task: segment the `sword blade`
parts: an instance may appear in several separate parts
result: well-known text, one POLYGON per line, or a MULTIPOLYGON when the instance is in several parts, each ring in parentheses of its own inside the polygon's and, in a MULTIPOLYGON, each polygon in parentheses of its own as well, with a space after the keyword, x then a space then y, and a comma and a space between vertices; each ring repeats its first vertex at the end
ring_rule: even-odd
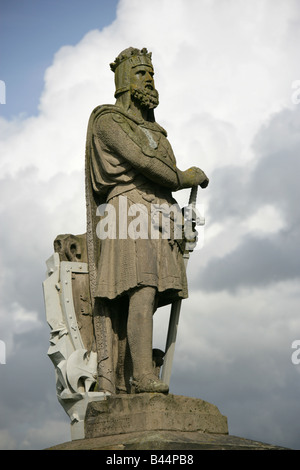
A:
MULTIPOLYGON (((175 346, 180 315, 182 301, 181 299, 172 303, 171 308, 168 330, 165 351, 164 362, 162 368, 161 380, 168 385, 170 384, 171 373, 175 349, 175 346)), ((192 207, 192 212, 196 205, 198 186, 193 186, 190 193, 189 203, 192 207)), ((186 270, 189 257, 189 252, 185 252, 184 256, 184 260, 185 268, 186 270)))

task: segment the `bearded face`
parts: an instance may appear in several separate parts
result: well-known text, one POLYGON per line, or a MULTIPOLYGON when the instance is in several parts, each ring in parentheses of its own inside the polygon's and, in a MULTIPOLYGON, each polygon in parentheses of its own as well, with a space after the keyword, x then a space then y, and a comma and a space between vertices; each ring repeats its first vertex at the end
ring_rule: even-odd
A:
POLYGON ((155 89, 153 76, 155 75, 151 66, 142 65, 132 69, 131 76, 131 87, 130 87, 132 99, 136 101, 142 108, 153 109, 157 107, 159 103, 159 96, 157 90, 155 89))

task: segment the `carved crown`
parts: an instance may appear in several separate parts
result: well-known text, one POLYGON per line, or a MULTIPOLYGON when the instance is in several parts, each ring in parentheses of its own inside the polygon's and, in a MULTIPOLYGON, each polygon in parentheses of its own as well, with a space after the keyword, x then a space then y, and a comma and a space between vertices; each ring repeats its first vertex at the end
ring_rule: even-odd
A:
POLYGON ((139 65, 148 65, 152 67, 152 53, 148 52, 147 48, 142 48, 140 51, 139 49, 130 47, 119 54, 113 63, 110 64, 110 67, 113 72, 115 72, 116 68, 122 63, 129 60, 131 67, 135 67, 139 65))

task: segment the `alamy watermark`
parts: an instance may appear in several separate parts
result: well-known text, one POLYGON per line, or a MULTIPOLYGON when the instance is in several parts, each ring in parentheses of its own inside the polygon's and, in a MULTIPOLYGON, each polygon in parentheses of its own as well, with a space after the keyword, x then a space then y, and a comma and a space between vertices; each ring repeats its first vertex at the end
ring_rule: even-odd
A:
POLYGON ((6 364, 6 345, 4 341, 0 340, 0 364, 6 364))
POLYGON ((178 204, 171 205, 166 203, 152 203, 147 205, 142 203, 129 203, 126 196, 119 196, 117 206, 113 204, 109 203, 102 204, 98 206, 96 213, 100 218, 96 228, 96 234, 100 240, 111 239, 150 239, 154 240, 159 239, 165 239, 184 240, 186 245, 185 249, 189 250, 198 249, 203 246, 203 229, 200 234, 194 227, 204 225, 203 207, 199 205, 189 205, 181 210, 178 204))
POLYGON ((294 340, 291 346, 293 350, 294 348, 295 350, 291 356, 291 360, 294 365, 296 365, 300 364, 300 340, 294 340))
POLYGON ((0 104, 6 104, 6 86, 4 81, 2 80, 0 80, 0 104))
POLYGON ((300 102, 300 80, 294 80, 291 86, 291 87, 296 90, 292 93, 291 98, 291 100, 293 104, 299 104, 300 102))

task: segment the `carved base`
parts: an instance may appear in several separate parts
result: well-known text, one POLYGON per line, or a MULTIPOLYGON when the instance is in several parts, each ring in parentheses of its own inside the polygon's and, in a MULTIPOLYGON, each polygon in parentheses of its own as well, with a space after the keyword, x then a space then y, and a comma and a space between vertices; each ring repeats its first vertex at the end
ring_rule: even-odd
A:
POLYGON ((200 399, 174 395, 170 394, 166 395, 158 393, 144 393, 135 395, 120 395, 107 397, 106 400, 99 402, 92 402, 88 404, 85 421, 85 438, 92 438, 148 431, 165 431, 198 432, 220 434, 228 434, 227 418, 220 413, 217 407, 200 399))
MULTIPOLYGON (((52 450, 95 450, 114 451, 113 455, 117 458, 123 454, 115 451, 149 450, 153 451, 172 450, 181 451, 183 456, 186 451, 201 450, 284 450, 284 448, 277 446, 228 435, 227 418, 220 413, 217 407, 203 400, 181 396, 147 393, 149 394, 109 396, 103 401, 89 403, 85 419, 85 439, 74 440, 51 447, 52 450)), ((107 454, 103 453, 105 463, 107 454)))
MULTIPOLYGON (((128 451, 127 455, 131 456, 131 451, 175 451, 179 452, 183 455, 194 455, 191 451, 210 450, 292 450, 278 446, 234 436, 223 434, 210 434, 198 432, 162 431, 144 431, 146 432, 133 433, 111 436, 87 439, 75 440, 53 446, 48 450, 100 450, 109 452, 103 454, 103 464, 107 463, 107 455, 113 456, 114 455, 119 458, 122 456, 122 451, 128 451)), ((153 452, 154 457, 161 454, 153 452)), ((134 455, 140 455, 135 452, 134 455)))

